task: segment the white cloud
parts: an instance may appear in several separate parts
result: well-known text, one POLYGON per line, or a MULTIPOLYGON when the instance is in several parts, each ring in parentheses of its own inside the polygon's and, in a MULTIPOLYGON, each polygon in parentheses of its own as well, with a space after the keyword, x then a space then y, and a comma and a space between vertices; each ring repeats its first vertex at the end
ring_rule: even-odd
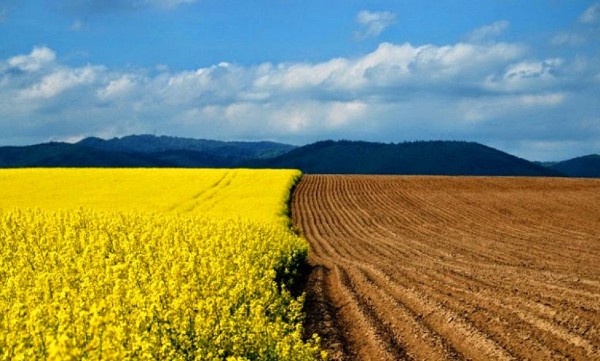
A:
POLYGON ((95 80, 97 68, 90 66, 85 66, 87 67, 72 69, 59 69, 45 76, 37 83, 21 91, 20 95, 27 98, 51 98, 69 89, 85 84, 90 84, 95 80))
POLYGON ((344 102, 332 102, 329 106, 326 116, 328 126, 332 128, 337 128, 349 125, 354 121, 364 118, 367 114, 368 106, 365 102, 354 100, 356 101, 344 102))
POLYGON ((492 38, 496 37, 501 34, 509 27, 510 23, 505 20, 500 20, 502 21, 497 21, 491 24, 483 26, 474 30, 469 34, 468 39, 474 42, 478 42, 492 38))
POLYGON ((581 136, 582 119, 597 119, 589 105, 593 104, 600 88, 600 82, 594 79, 600 70, 593 59, 532 59, 524 46, 510 43, 466 43, 422 45, 383 43, 370 52, 354 58, 341 57, 315 63, 266 63, 253 66, 242 66, 223 62, 215 65, 187 71, 155 70, 117 70, 99 66, 72 67, 62 63, 53 50, 45 47, 34 48, 29 54, 15 56, 0 62, 0 134, 13 134, 14 139, 29 139, 33 142, 46 139, 67 139, 84 135, 118 136, 132 133, 153 132, 183 136, 225 139, 271 139, 300 143, 326 138, 363 138, 368 140, 399 141, 409 139, 466 139, 493 142, 499 139, 525 137, 509 130, 526 128, 528 132, 548 138, 581 136), (531 125, 535 119, 543 119, 548 123, 531 125))
POLYGON ((524 129, 528 128, 527 122, 531 124, 532 120, 525 117, 538 117, 556 109, 565 102, 567 98, 564 93, 557 92, 548 94, 530 93, 521 95, 517 94, 510 94, 506 95, 481 97, 460 100, 457 109, 465 121, 474 124, 500 120, 512 125, 516 129, 524 129))
POLYGON ((194 71, 183 71, 175 74, 165 73, 155 78, 150 80, 151 92, 159 96, 161 100, 170 104, 186 104, 190 102, 198 102, 203 103, 231 101, 240 94, 247 85, 248 77, 251 76, 247 69, 239 67, 223 62, 206 68, 201 68, 194 71))
POLYGON ((374 37, 379 35, 387 28, 395 23, 398 15, 388 11, 384 11, 372 12, 366 10, 362 10, 357 14, 356 19, 357 23, 362 26, 363 30, 356 34, 359 38, 374 37))
POLYGON ((423 46, 417 56, 416 67, 421 70, 424 74, 430 74, 430 78, 441 78, 451 76, 462 75, 469 76, 473 74, 479 74, 483 72, 487 72, 499 65, 518 58, 525 51, 522 47, 517 45, 502 43, 497 43, 489 45, 480 45, 465 43, 459 43, 452 45, 439 47, 433 46, 423 46))
POLYGON ((508 65, 503 73, 499 76, 488 76, 485 83, 487 88, 491 90, 507 92, 528 90, 535 89, 540 89, 551 86, 557 79, 556 74, 560 71, 564 64, 564 60, 560 58, 551 58, 541 61, 523 61, 508 65))
POLYGON ((426 87, 462 76, 468 79, 477 74, 486 73, 499 64, 506 64, 510 61, 518 58, 523 51, 522 47, 510 44, 477 45, 462 43, 445 46, 424 45, 416 47, 408 43, 399 45, 388 43, 381 43, 375 51, 356 59, 337 58, 321 63, 281 64, 275 67, 271 66, 263 69, 253 85, 263 90, 294 92, 296 93, 307 92, 309 95, 316 92, 326 92, 342 94, 347 92, 358 93, 376 93, 380 91, 388 92, 389 87, 405 86, 409 88, 426 87))
POLYGON ((100 99, 105 101, 110 100, 115 100, 123 97, 130 93, 134 90, 136 85, 135 80, 131 75, 127 74, 123 75, 117 79, 109 81, 106 86, 97 90, 97 94, 100 99))
POLYGON ((510 66, 506 71, 504 75, 505 79, 511 80, 518 79, 516 80, 531 78, 539 78, 548 75, 549 71, 551 65, 559 62, 551 60, 544 62, 521 62, 510 66))
POLYGON ((282 65, 269 71, 261 76, 255 84, 259 86, 280 87, 285 90, 313 89, 317 87, 335 86, 339 78, 343 76, 343 72, 349 70, 349 62, 345 59, 331 59, 333 60, 318 64, 303 63, 282 65))
POLYGON ((587 24, 593 23, 600 18, 600 3, 596 3, 590 6, 580 15, 578 20, 582 23, 587 24))
POLYGON ((12 67, 17 68, 24 71, 30 72, 34 72, 39 70, 43 67, 55 61, 56 55, 54 51, 46 47, 35 47, 30 54, 26 55, 21 55, 13 57, 8 60, 8 64, 12 67))

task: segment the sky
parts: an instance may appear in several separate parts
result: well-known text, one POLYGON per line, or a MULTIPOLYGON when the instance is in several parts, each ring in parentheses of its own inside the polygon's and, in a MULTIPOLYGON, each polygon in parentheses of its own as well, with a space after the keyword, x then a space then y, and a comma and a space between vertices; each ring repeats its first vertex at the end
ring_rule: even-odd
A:
POLYGON ((50 141, 74 142, 88 136, 110 138, 133 134, 151 134, 223 140, 270 140, 300 145, 326 139, 348 139, 399 143, 417 140, 455 140, 476 141, 530 160, 554 161, 600 152, 600 1, 566 0, 426 0, 417 1, 289 0, 0 0, 0 145, 24 145, 50 141))

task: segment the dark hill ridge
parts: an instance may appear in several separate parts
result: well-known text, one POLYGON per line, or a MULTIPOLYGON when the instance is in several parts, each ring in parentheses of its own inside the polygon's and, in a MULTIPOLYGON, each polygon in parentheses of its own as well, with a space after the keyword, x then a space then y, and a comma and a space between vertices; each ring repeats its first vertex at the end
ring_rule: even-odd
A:
POLYGON ((0 167, 8 168, 29 167, 152 167, 161 166, 161 164, 152 159, 142 157, 132 154, 123 154, 103 151, 76 144, 54 142, 49 143, 18 147, 14 146, 0 147, 0 167))
POLYGON ((572 177, 600 177, 600 155, 596 154, 583 156, 560 162, 555 163, 549 166, 552 169, 561 172, 572 177))
POLYGON ((134 135, 125 137, 107 140, 91 137, 74 144, 55 142, 19 147, 0 147, 0 167, 159 167, 234 167, 239 166, 241 162, 251 159, 259 159, 276 156, 295 148, 295 146, 272 142, 227 142, 162 136, 158 137, 150 135, 134 135))
POLYGON ((565 176, 600 177, 598 164, 600 156, 594 155, 556 163, 536 164, 478 143, 455 141, 424 141, 395 144, 387 144, 358 141, 323 141, 299 147, 273 142, 229 142, 149 135, 134 135, 106 140, 98 138, 87 138, 75 144, 55 142, 21 147, 0 147, 0 167, 177 167, 211 168, 232 167, 269 168, 298 168, 306 173, 345 174, 485 175, 512 176, 565 176))
POLYGON ((251 162, 250 166, 257 166, 275 168, 300 168, 304 173, 341 174, 383 174, 426 175, 481 175, 504 176, 564 176, 560 172, 540 166, 528 161, 477 143, 454 141, 424 141, 395 144, 386 144, 355 141, 322 141, 295 149, 283 155, 270 159, 251 162))
MULTIPOLYGON (((175 152, 179 151, 204 153, 207 156, 213 156, 219 158, 230 159, 258 159, 274 157, 285 153, 295 148, 295 146, 280 143, 264 141, 256 142, 228 142, 212 140, 150 135, 132 135, 119 138, 114 138, 107 140, 94 137, 86 138, 77 143, 78 144, 105 151, 125 153, 139 153, 158 154, 166 152, 175 152)), ((189 155, 193 153, 186 153, 189 155)))

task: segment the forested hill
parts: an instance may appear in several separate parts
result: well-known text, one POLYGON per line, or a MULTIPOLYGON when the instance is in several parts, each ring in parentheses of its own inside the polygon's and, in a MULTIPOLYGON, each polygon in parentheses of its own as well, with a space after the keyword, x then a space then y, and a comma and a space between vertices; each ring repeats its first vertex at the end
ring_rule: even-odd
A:
POLYGON ((295 146, 271 142, 227 142, 211 140, 147 135, 133 135, 120 138, 115 138, 107 140, 93 137, 84 139, 76 144, 54 142, 21 147, 12 146, 0 147, 0 167, 214 167, 237 167, 244 161, 251 159, 259 159, 277 156, 295 148, 295 146))
POLYGON ((164 152, 175 152, 180 151, 201 153, 222 158, 238 160, 245 159, 257 159, 268 158, 283 154, 295 148, 295 146, 280 143, 264 141, 254 142, 229 142, 214 140, 148 135, 132 135, 119 138, 114 138, 106 140, 94 137, 86 138, 77 143, 91 148, 112 152, 127 153, 158 154, 164 152))
POLYGON ((459 141, 423 141, 389 144, 360 141, 322 141, 299 147, 275 142, 235 142, 147 135, 134 135, 114 139, 87 138, 74 144, 55 142, 26 146, 0 146, 0 168, 32 167, 154 167, 221 168, 239 167, 258 168, 295 168, 307 173, 342 174, 486 175, 511 176, 553 176, 600 177, 600 156, 592 155, 561 162, 534 163, 478 143, 459 141))
POLYGON ((569 176, 576 177, 600 177, 600 155, 596 154, 583 156, 560 162, 555 163, 549 166, 552 169, 561 172, 569 176))
POLYGON ((28 146, 10 146, 0 147, 0 167, 7 168, 36 167, 148 167, 159 166, 153 159, 146 159, 133 154, 127 154, 108 152, 87 147, 82 145, 56 142, 47 143, 28 146))
POLYGON ((304 173, 343 174, 404 174, 427 175, 467 175, 562 176, 561 172, 544 167, 478 143, 455 141, 424 141, 395 144, 387 144, 356 141, 323 141, 300 147, 274 158, 249 162, 250 166, 278 168, 300 168, 304 173))

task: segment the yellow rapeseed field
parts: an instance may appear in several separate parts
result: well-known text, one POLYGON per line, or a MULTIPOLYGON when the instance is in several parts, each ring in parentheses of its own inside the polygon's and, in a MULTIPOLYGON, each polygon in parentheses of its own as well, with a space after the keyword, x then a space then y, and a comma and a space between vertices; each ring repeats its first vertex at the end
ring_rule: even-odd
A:
POLYGON ((134 359, 147 360, 307 360, 322 358, 316 337, 306 343, 302 341, 301 313, 302 299, 293 298, 285 287, 307 255, 307 243, 288 230, 287 203, 290 189, 300 176, 298 171, 250 170, 113 169, 24 169, 20 170, 0 170, 0 360, 134 359))
POLYGON ((19 209, 68 210, 83 208, 113 211, 137 211, 159 213, 180 213, 225 218, 243 218, 271 222, 278 219, 285 221, 286 202, 291 186, 301 174, 296 170, 207 169, 87 169, 45 169, 0 169, 0 209, 19 209))

